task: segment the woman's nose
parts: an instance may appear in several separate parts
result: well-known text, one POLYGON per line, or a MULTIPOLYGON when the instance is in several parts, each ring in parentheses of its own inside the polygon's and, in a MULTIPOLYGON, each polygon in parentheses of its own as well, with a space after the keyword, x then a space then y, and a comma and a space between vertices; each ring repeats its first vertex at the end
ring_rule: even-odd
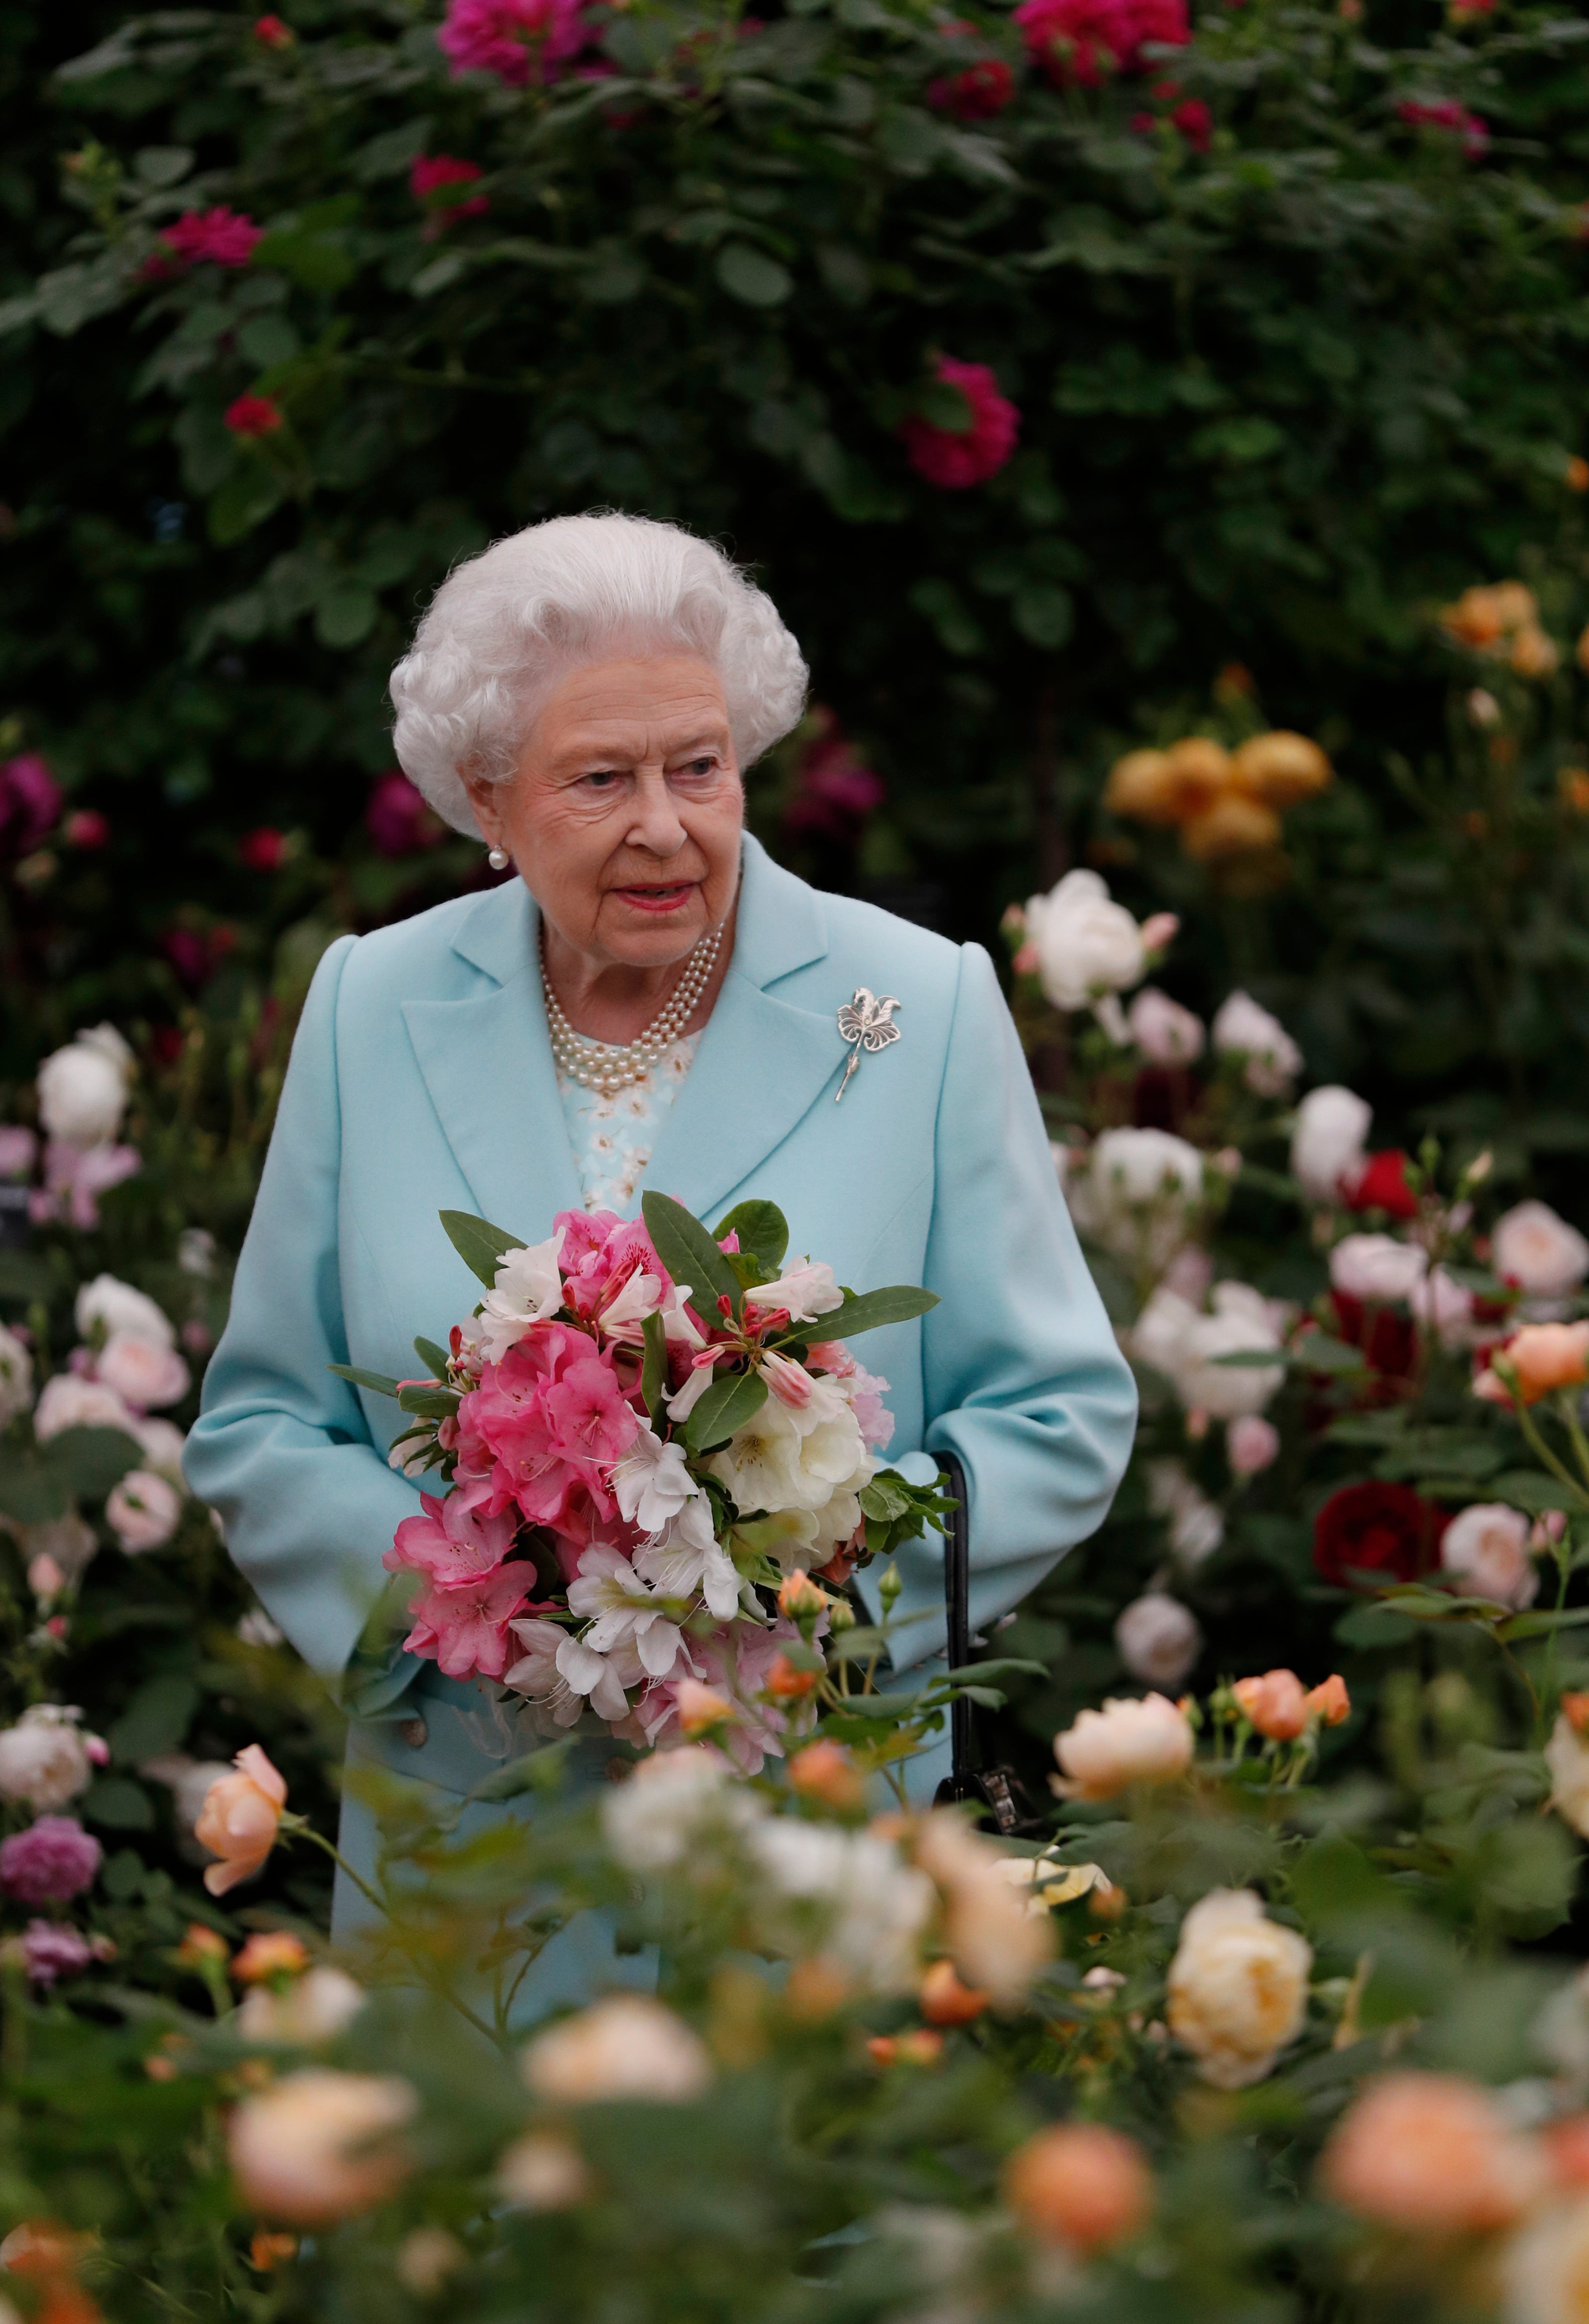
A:
POLYGON ((680 820, 662 766, 644 766, 638 770, 633 818, 626 836, 628 844, 643 848, 659 856, 670 856, 683 845, 688 835, 680 820))

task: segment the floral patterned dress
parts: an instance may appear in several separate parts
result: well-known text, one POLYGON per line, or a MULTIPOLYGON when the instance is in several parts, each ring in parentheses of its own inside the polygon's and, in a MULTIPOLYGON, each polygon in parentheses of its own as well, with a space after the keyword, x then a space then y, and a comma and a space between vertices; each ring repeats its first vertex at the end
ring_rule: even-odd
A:
POLYGON ((639 1188, 667 1113, 695 1058, 701 1035, 682 1037, 661 1054, 642 1078, 612 1095, 605 1095, 572 1079, 559 1066, 557 1078, 566 1121, 587 1211, 605 1210, 632 1216, 639 1188))

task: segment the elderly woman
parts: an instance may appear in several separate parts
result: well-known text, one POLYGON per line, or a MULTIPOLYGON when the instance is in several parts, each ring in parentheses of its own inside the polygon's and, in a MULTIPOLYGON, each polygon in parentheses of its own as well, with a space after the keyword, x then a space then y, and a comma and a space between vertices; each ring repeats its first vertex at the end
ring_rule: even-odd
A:
MULTIPOLYGON (((709 1221, 752 1195, 777 1202, 798 1249, 830 1261, 841 1283, 922 1283, 940 1297, 926 1318, 875 1333, 866 1358, 892 1383, 892 1462, 920 1482, 952 1452, 968 1478, 974 1625, 992 1623, 1103 1518, 1126 1461, 1135 1416, 1132 1383, 1078 1251, 1017 1039, 989 959, 855 900, 818 894, 774 863, 743 829, 743 770, 797 723, 807 669, 771 602, 712 547, 672 526, 609 514, 551 520, 500 542, 448 578, 393 678, 398 757, 433 807, 519 877, 328 950, 310 990, 187 1470, 266 1608, 351 1712, 350 1765, 373 1762, 462 1795, 526 1743, 490 1688, 452 1680, 382 1641, 383 1555, 419 1492, 385 1458, 402 1416, 333 1375, 332 1364, 409 1374, 415 1332, 442 1342, 477 1296, 436 1213, 460 1208, 538 1240, 568 1208, 633 1213, 653 1186, 709 1221), (855 1069, 837 1018, 863 988, 894 997, 901 1038, 855 1069)), ((906 1663, 942 1651, 942 1544, 936 1536, 903 1554, 906 1663)), ((543 2001, 592 1973, 568 1931, 537 1974, 543 2001)), ((343 1807, 344 1852, 368 1864, 374 1837, 353 1785, 343 1807)), ((594 1736, 576 1747, 597 1776, 612 1744, 594 1736)))

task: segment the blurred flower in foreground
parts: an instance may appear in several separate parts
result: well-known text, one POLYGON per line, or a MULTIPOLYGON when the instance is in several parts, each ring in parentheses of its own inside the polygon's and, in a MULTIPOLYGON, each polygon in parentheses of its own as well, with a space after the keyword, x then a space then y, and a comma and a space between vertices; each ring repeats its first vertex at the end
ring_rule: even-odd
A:
POLYGON ((250 2209, 294 2226, 329 2225, 370 2209, 397 2190, 409 2167, 394 2135, 419 2112, 418 2096, 402 2078, 306 2069, 242 2101, 232 2116, 228 2135, 229 2157, 240 2196, 250 2209))
POLYGON ((94 1883, 102 1858, 101 1845, 73 1818, 50 1814, 41 1816, 24 1831, 10 1835, 0 1846, 0 1889, 21 1903, 33 1906, 67 1902, 94 1883))
POLYGON ((681 2103, 702 2096, 713 2080, 712 2061, 699 2038, 680 2018, 657 2000, 640 1994, 614 1995, 539 2034, 523 2052, 523 2074, 532 2092, 547 2100, 576 2104, 618 2100, 681 2103))
POLYGON ((1131 2137, 1098 2123, 1066 2123, 1039 2131, 1015 2152, 1005 2167, 1003 2182, 1007 2203, 1019 2222, 1036 2236, 1083 2255, 1113 2248, 1144 2227, 1152 2209, 1153 2181, 1141 2148, 1131 2137))
POLYGON ((1187 1913, 1169 1975, 1167 2016, 1171 2034, 1196 2057, 1200 2076, 1221 2089, 1242 2089, 1268 2076, 1282 2050, 1300 2033, 1306 2014, 1311 1950, 1300 1934, 1269 1920, 1254 1891, 1214 1889, 1187 1913))
POLYGON ((1318 2165, 1320 2184, 1332 2200, 1361 2217, 1411 2234, 1459 2237, 1510 2225, 1541 2193, 1545 2174, 1538 2149, 1509 2124, 1491 2092, 1462 2076, 1407 2070, 1371 2082, 1335 2127, 1318 2165))
POLYGON ((1518 676, 1531 678, 1547 677, 1555 670, 1560 657, 1555 642, 1540 626, 1538 602, 1532 591, 1517 580, 1472 587, 1439 613, 1439 624, 1453 643, 1489 659, 1505 660, 1518 676))
POLYGON ((446 836, 444 828, 416 788, 396 769, 381 776, 373 786, 365 810, 365 824, 378 853, 388 857, 399 857, 431 847, 446 836))

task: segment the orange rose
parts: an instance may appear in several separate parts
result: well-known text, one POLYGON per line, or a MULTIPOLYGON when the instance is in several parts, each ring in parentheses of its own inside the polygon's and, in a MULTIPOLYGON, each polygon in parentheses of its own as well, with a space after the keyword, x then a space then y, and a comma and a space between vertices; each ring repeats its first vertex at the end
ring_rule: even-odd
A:
POLYGON ((1491 1401, 1510 1402, 1513 1396, 1510 1380, 1495 1368, 1495 1361, 1507 1367, 1515 1379, 1517 1394, 1524 1404, 1531 1405, 1556 1388, 1578 1385, 1589 1379, 1589 1323, 1526 1324, 1498 1351, 1491 1368, 1474 1381, 1474 1392, 1491 1401))
POLYGON ((257 1932, 247 1939, 232 1965, 232 1975, 240 1982, 247 1984, 260 1983, 281 1977, 298 1977, 309 1966, 309 1954, 301 1941, 289 1931, 257 1932))
POLYGON ((1456 2074, 1409 2071, 1390 2074, 1370 2085, 1343 2118, 1325 2149, 1319 2171, 1325 2190, 1334 2200, 1363 2218, 1413 2233, 1435 2236, 1465 2236, 1505 2227, 1518 2218, 1542 2189, 1546 2168, 1537 2146, 1510 2126, 1488 2089, 1456 2074))
POLYGON ((1232 1691, 1246 1719, 1260 1734, 1273 1741, 1291 1741, 1304 1734, 1309 1720, 1308 1698, 1295 1673, 1282 1668, 1235 1682, 1232 1691))
POLYGON ((1233 790, 1217 798, 1205 810, 1188 818, 1183 826, 1182 842, 1187 853, 1198 862, 1221 862, 1234 856, 1261 854, 1277 848, 1282 836, 1280 818, 1271 807, 1261 801, 1233 790))
POLYGON ((208 1788, 194 1832, 199 1842, 222 1860, 205 1868, 204 1882, 208 1892, 217 1896, 261 1869, 276 1840, 281 1813, 286 1799, 286 1783, 260 1747, 251 1744, 235 1757, 235 1773, 218 1777, 208 1788))
POLYGON ((949 1960, 934 1960, 926 1972, 919 1989, 919 2005, 924 2016, 936 2026, 956 2026, 971 2023, 991 2006, 992 1993, 963 1984, 949 1960))
POLYGON ((1350 1714, 1351 1703, 1345 1683, 1338 1674, 1332 1674, 1326 1680, 1308 1692, 1305 1699, 1308 1713, 1326 1725, 1334 1727, 1344 1723, 1350 1714))
POLYGON ((1031 2235, 1082 2255, 1106 2250, 1129 2238, 1146 2224, 1152 2205, 1152 2179, 1137 2142, 1101 2124, 1072 2123, 1054 2126, 1031 2136, 1011 2158, 1004 2173, 1004 2190, 1011 2210, 1031 2235))
POLYGON ((858 1811, 864 1803, 864 1782, 847 1749, 830 1740, 818 1740, 795 1754, 788 1763, 789 1779, 793 1789, 802 1797, 816 1802, 842 1815, 858 1811))
POLYGON ((818 1684, 820 1674, 817 1671, 799 1669, 781 1651, 774 1659, 768 1672, 764 1692, 777 1700, 799 1700, 810 1694, 818 1684))
POLYGON ((1273 808, 1285 809, 1328 787, 1334 779, 1331 762, 1317 744, 1301 734, 1279 729, 1249 739, 1234 754, 1232 770, 1234 785, 1273 808))

